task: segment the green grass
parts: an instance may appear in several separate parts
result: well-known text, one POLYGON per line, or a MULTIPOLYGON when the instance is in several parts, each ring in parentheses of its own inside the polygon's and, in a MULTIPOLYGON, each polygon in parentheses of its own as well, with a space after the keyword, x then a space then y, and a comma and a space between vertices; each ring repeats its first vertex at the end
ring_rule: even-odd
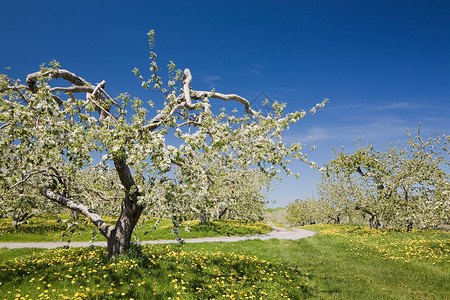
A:
POLYGON ((411 232, 372 230, 357 226, 318 225, 305 227, 320 233, 313 237, 296 241, 271 240, 267 241, 254 240, 229 243, 210 243, 175 245, 151 245, 143 247, 142 253, 136 250, 116 260, 106 262, 103 249, 25 249, 16 250, 0 249, 0 299, 12 299, 28 296, 24 299, 62 299, 66 297, 72 299, 178 299, 261 299, 446 299, 450 299, 450 255, 449 251, 450 233, 430 231, 419 231, 411 232))
POLYGON ((249 297, 294 298, 300 293, 306 293, 307 279, 298 269, 277 264, 240 254, 225 254, 217 251, 211 252, 198 250, 186 251, 178 246, 166 245, 145 246, 142 254, 126 256, 110 262, 104 261, 104 249, 65 249, 38 251, 31 255, 21 257, 20 261, 10 261, 0 265, 2 272, 0 276, 2 293, 0 297, 11 299, 23 297, 42 299, 72 298, 105 299, 129 298, 142 299, 196 298, 211 299, 216 297, 241 298, 249 297))
MULTIPOLYGON (((25 223, 21 224, 19 228, 15 229, 11 228, 11 219, 0 219, 0 234, 1 232, 0 242, 37 242, 68 241, 69 237, 67 227, 68 222, 73 222, 68 216, 63 215, 59 216, 39 216, 31 218, 25 223), (58 218, 64 221, 58 223, 58 218)), ((183 239, 192 238, 223 236, 235 236, 267 233, 272 230, 268 225, 261 223, 251 223, 240 221, 228 220, 230 221, 212 221, 203 225, 196 221, 192 221, 184 222, 180 235, 183 239)), ((136 227, 135 233, 138 240, 147 240, 176 239, 172 232, 173 226, 170 220, 161 220, 155 231, 153 229, 156 219, 149 219, 136 227)), ((80 218, 77 222, 78 230, 70 237, 71 241, 88 241, 92 239, 94 230, 98 232, 92 224, 84 218, 80 218)), ((101 234, 97 233, 96 240, 105 242, 105 238, 101 234)), ((115 222, 115 218, 107 217, 105 221, 111 223, 115 222)))

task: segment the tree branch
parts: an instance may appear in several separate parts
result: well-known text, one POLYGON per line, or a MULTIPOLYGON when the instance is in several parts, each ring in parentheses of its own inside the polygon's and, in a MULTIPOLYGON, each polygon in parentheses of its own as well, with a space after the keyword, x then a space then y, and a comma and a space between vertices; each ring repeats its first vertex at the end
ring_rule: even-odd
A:
POLYGON ((57 101, 58 105, 62 106, 64 103, 62 99, 57 96, 52 94, 51 97, 52 95, 52 97, 55 101, 56 103, 57 101))
POLYGON ((183 88, 183 92, 186 103, 188 108, 192 106, 191 97, 190 98, 191 85, 192 77, 191 73, 189 69, 185 69, 183 73, 182 82, 183 88))
POLYGON ((126 193, 130 193, 129 192, 133 186, 136 186, 134 179, 126 161, 124 158, 114 158, 113 161, 120 180, 126 191, 126 193))
POLYGON ((15 188, 15 187, 20 185, 26 182, 27 181, 34 175, 47 172, 49 171, 48 167, 47 169, 45 169, 29 173, 23 180, 17 183, 10 187, 8 188, 11 190, 15 188))
POLYGON ((48 189, 40 192, 45 197, 59 204, 64 206, 85 216, 94 224, 95 224, 103 235, 107 238, 109 238, 111 230, 112 230, 113 226, 104 222, 101 216, 97 213, 91 209, 82 204, 73 201, 61 195, 54 193, 52 190, 48 189))
MULTIPOLYGON (((9 90, 13 90, 19 93, 20 96, 24 102, 28 104, 29 102, 27 98, 22 94, 21 89, 26 89, 26 86, 22 85, 17 85, 9 78, 7 78, 8 81, 11 86, 8 86, 6 90, 11 89, 9 90)), ((5 90, 0 90, 0 92, 3 92, 5 90)))
MULTIPOLYGON (((244 105, 246 112, 259 118, 263 118, 258 113, 251 108, 250 102, 246 99, 238 95, 234 94, 225 94, 214 92, 199 91, 195 91, 191 90, 191 85, 192 77, 191 73, 189 69, 185 69, 182 80, 183 88, 183 93, 177 97, 177 105, 175 105, 169 113, 161 113, 154 117, 150 122, 150 123, 144 126, 142 130, 147 130, 152 131, 159 127, 163 123, 164 119, 171 117, 178 110, 184 108, 191 110, 196 109, 196 105, 192 104, 192 99, 197 100, 202 100, 206 98, 213 98, 222 100, 227 101, 236 101, 244 105)), ((207 103, 201 103, 205 110, 205 112, 210 110, 211 106, 207 103)), ((200 124, 201 120, 199 116, 198 124, 200 124)))
POLYGON ((98 120, 100 124, 101 124, 106 117, 105 115, 109 116, 117 125, 118 123, 118 122, 116 118, 112 115, 110 114, 109 109, 105 109, 104 107, 94 100, 93 93, 92 95, 88 93, 87 101, 93 102, 95 106, 97 111, 99 114, 100 115, 98 120))
POLYGON ((246 113, 253 115, 258 116, 259 114, 251 108, 250 102, 246 99, 238 95, 234 94, 224 94, 215 92, 197 91, 193 91, 192 90, 191 95, 193 99, 198 100, 208 98, 213 98, 222 100, 227 101, 235 101, 239 102, 244 105, 246 113))
POLYGON ((38 86, 37 88, 36 82, 39 76, 49 76, 51 80, 52 79, 61 78, 66 80, 77 86, 89 86, 89 83, 82 78, 76 75, 75 74, 63 69, 59 69, 61 70, 52 70, 44 72, 40 71, 30 74, 26 77, 26 82, 30 91, 34 93, 38 92, 38 86))
POLYGON ((52 88, 49 90, 51 93, 57 91, 61 91, 65 93, 93 93, 95 89, 94 87, 90 86, 74 86, 70 87, 56 87, 52 88))
POLYGON ((145 125, 142 129, 152 131, 159 127, 164 121, 164 119, 165 119, 172 116, 177 110, 182 108, 185 107, 185 103, 182 103, 175 105, 169 113, 165 114, 162 112, 156 116, 151 120, 149 124, 145 125))

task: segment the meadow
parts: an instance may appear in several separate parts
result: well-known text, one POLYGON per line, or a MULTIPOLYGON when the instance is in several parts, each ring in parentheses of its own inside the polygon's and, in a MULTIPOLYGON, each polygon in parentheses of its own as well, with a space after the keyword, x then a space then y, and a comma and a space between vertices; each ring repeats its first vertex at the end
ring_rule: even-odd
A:
POLYGON ((313 225, 304 228, 318 232, 314 237, 294 241, 278 240, 261 241, 255 240, 227 243, 207 243, 176 245, 156 245, 136 246, 125 256, 109 261, 105 259, 105 250, 101 248, 37 249, 0 249, 0 299, 450 299, 450 233, 434 231, 418 231, 410 232, 368 229, 360 226, 346 225, 313 225))

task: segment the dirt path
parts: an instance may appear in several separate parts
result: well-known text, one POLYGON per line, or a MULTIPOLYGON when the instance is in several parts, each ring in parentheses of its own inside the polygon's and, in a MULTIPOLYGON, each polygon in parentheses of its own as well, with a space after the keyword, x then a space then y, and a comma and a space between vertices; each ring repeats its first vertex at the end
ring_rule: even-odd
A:
MULTIPOLYGON (((235 236, 213 237, 187 239, 183 240, 187 243, 218 242, 232 242, 257 239, 262 240, 276 239, 287 240, 295 240, 312 236, 316 233, 314 232, 302 229, 287 229, 276 227, 270 219, 268 223, 274 230, 271 232, 266 234, 243 236, 235 236)), ((33 242, 25 243, 5 242, 0 244, 0 248, 8 248, 12 249, 21 248, 54 248, 67 246, 67 242, 33 242)), ((153 240, 149 241, 141 241, 140 244, 162 244, 177 243, 177 240, 153 240)), ((88 242, 71 242, 69 246, 72 247, 85 247, 92 244, 88 242)), ((106 241, 104 242, 94 242, 93 245, 96 246, 106 247, 106 241)))

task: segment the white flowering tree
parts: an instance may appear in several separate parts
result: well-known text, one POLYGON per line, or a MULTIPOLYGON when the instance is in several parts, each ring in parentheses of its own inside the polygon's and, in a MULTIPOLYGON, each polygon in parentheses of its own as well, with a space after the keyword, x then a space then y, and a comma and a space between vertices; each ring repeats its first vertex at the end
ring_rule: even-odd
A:
POLYGON ((353 182, 353 178, 342 173, 331 173, 323 172, 321 178, 320 182, 316 183, 319 201, 322 203, 322 211, 328 223, 332 223, 339 224, 343 222, 347 223, 356 221, 354 220, 355 214, 354 207, 358 200, 367 197, 358 185, 353 182))
POLYGON ((319 223, 326 223, 326 217, 323 210, 323 203, 313 198, 299 198, 294 201, 288 204, 286 208, 286 219, 288 223, 292 226, 301 226, 314 224, 319 223))
POLYGON ((217 170, 215 175, 212 177, 208 191, 207 201, 203 201, 199 203, 199 209, 212 218, 219 219, 226 217, 236 219, 251 221, 261 221, 263 217, 266 200, 266 196, 262 191, 270 189, 270 176, 266 176, 268 174, 257 169, 245 168, 230 171, 224 170, 217 170))
POLYGON ((28 187, 24 187, 20 189, 2 190, 0 194, 0 216, 5 217, 10 217, 12 220, 12 228, 17 228, 20 224, 36 215, 44 213, 55 212, 55 207, 47 199, 47 201, 33 189, 28 187))
POLYGON ((351 174, 344 172, 328 172, 325 167, 322 173, 321 180, 316 183, 317 193, 317 198, 310 197, 296 200, 288 205, 287 210, 290 223, 296 225, 301 225, 317 223, 332 223, 336 224, 347 223, 357 223, 361 221, 360 214, 355 208, 360 202, 371 202, 371 187, 362 185, 360 181, 351 174))
POLYGON ((351 178, 354 185, 349 191, 356 203, 355 208, 369 217, 369 227, 389 226, 398 227, 403 227, 408 230, 414 227, 438 227, 450 221, 448 212, 450 207, 448 161, 448 134, 425 140, 420 136, 420 126, 417 135, 413 136, 408 133, 408 139, 404 144, 392 145, 380 151, 375 149, 373 145, 358 148, 353 154, 337 153, 337 157, 328 164, 326 171, 339 174, 339 178, 351 178))
MULTIPOLYGON (((113 257, 123 254, 129 249, 133 230, 144 211, 166 210, 176 225, 180 222, 190 207, 213 196, 220 200, 227 191, 214 191, 215 187, 226 187, 225 181, 218 184, 212 183, 210 175, 214 172, 213 164, 220 161, 222 170, 237 172, 253 168, 263 172, 268 179, 274 178, 280 168, 290 174, 287 158, 299 159, 308 162, 302 153, 300 144, 285 145, 280 134, 306 115, 305 111, 284 114, 284 105, 277 103, 273 104, 273 112, 265 116, 252 109, 248 100, 236 94, 225 94, 214 91, 199 91, 192 88, 192 76, 189 69, 176 70, 173 63, 168 64, 169 76, 166 85, 160 76, 153 47, 154 32, 150 30, 151 63, 149 79, 145 79, 138 69, 133 70, 144 88, 159 91, 164 97, 162 103, 144 102, 127 94, 112 98, 105 90, 106 81, 93 85, 81 77, 62 68, 55 62, 27 76, 25 85, 2 74, 0 81, 1 102, 0 107, 0 182, 5 190, 32 188, 48 199, 87 217, 107 239, 107 256, 113 257), (119 194, 121 199, 117 205, 118 217, 116 224, 107 224, 97 209, 116 200, 119 194), (111 182, 106 195, 103 191, 107 187, 92 183, 92 176, 82 176, 88 168, 98 173, 99 181, 105 181, 113 169, 118 183, 111 182), (215 112, 214 107, 221 101, 234 101, 243 109, 230 115, 224 111, 215 112), (59 86, 52 85, 63 81, 69 83, 59 86)), ((316 105, 313 112, 324 105, 325 101, 316 105)), ((220 177, 214 177, 215 181, 221 181, 220 177)))

